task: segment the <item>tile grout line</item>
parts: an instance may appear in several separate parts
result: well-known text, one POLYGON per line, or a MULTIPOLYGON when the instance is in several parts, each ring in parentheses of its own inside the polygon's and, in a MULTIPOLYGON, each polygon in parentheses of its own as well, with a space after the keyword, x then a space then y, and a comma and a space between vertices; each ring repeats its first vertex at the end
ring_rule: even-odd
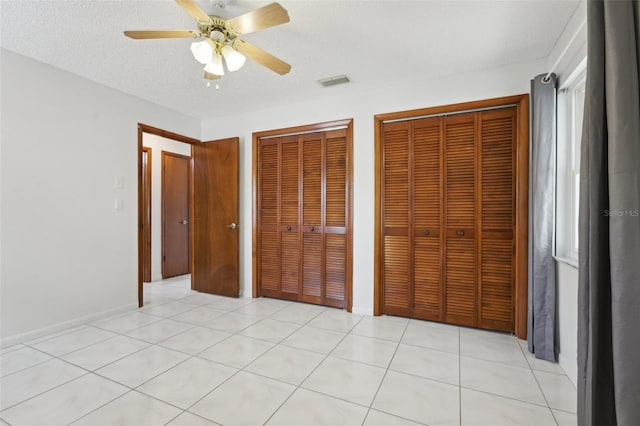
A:
MULTIPOLYGON (((23 346, 6 353, 27 348, 43 353, 52 358, 9 374, 5 377, 31 368, 55 359, 78 367, 87 372, 66 382, 5 408, 3 411, 16 406, 92 373, 99 377, 110 381, 129 389, 117 397, 73 421, 75 422, 134 390, 153 399, 177 408, 182 411, 170 421, 171 421, 190 409, 194 405, 221 386, 241 371, 290 385, 292 384, 284 381, 246 370, 247 367, 277 347, 285 347, 315 353, 319 352, 302 348, 291 347, 283 343, 287 338, 306 327, 318 330, 335 332, 335 330, 308 325, 319 316, 328 311, 326 308, 317 313, 303 324, 276 319, 272 317, 296 304, 287 302, 265 316, 259 315, 254 322, 234 332, 216 329, 200 324, 172 319, 176 316, 204 307, 208 309, 214 309, 224 311, 221 315, 212 318, 212 320, 233 313, 243 314, 237 311, 256 302, 254 300, 230 310, 215 308, 214 304, 223 299, 219 299, 203 304, 193 304, 191 308, 169 317, 160 316, 137 311, 132 312, 159 318, 157 320, 133 329, 121 332, 115 332, 111 330, 102 328, 91 323, 86 323, 37 342, 41 343, 73 333, 77 329, 88 327, 113 333, 110 337, 76 349, 70 352, 56 356, 24 343, 18 344, 23 346), (244 335, 239 333, 267 319, 281 323, 294 324, 299 327, 277 342, 268 341, 272 346, 240 369, 228 366, 238 370, 185 410, 161 399, 137 390, 143 385, 155 379, 159 376, 193 358, 201 359, 221 365, 225 364, 202 357, 201 353, 227 340, 235 335, 256 340, 263 341, 262 339, 244 335), (151 347, 152 346, 185 354, 187 358, 152 377, 135 387, 128 386, 94 372, 98 370, 151 347), (94 370, 90 370, 60 358, 104 342, 119 336, 129 338, 143 343, 147 346, 99 367, 94 370), (198 327, 205 328, 209 330, 222 332, 230 334, 217 342, 194 354, 162 346, 162 342, 183 334, 198 327), (166 337, 156 342, 149 342, 136 337, 132 337, 125 334, 157 323, 163 320, 178 321, 192 326, 184 330, 166 337)), ((295 388, 279 407, 275 410, 267 420, 268 421, 275 415, 297 390, 301 388, 311 392, 356 405, 367 408, 367 412, 364 418, 363 423, 367 419, 384 380, 389 371, 397 371, 390 366, 396 355, 403 338, 412 321, 407 321, 399 341, 393 341, 388 339, 356 334, 354 330, 362 321, 365 317, 361 316, 332 348, 316 366, 295 388), (396 344, 395 350, 386 368, 379 385, 368 407, 342 398, 305 388, 301 385, 330 357, 337 358, 369 366, 380 367, 380 366, 356 360, 351 360, 332 355, 348 336, 356 336, 396 344)), ((535 374, 535 370, 524 353, 525 360, 545 400, 546 406, 534 403, 462 386, 461 379, 461 331, 458 327, 459 389, 459 408, 460 422, 462 422, 461 413, 462 409, 461 388, 470 389, 474 391, 549 409, 556 423, 558 422, 535 374)), ((470 358, 520 368, 526 368, 498 361, 471 356, 470 358)), ((162 306, 172 303, 180 302, 182 299, 194 296, 201 293, 196 293, 176 299, 171 299, 157 306, 162 306)), ((449 383, 414 374, 399 371, 400 373, 427 380, 449 384, 449 383)), ((451 352, 441 351, 437 349, 416 345, 406 344, 413 347, 451 354, 451 352)), ((520 343, 516 342, 522 354, 525 350, 520 343)), ((133 313, 128 313, 110 319, 116 319, 133 313)), ((559 373, 547 372, 546 373, 563 376, 559 373)), ((571 414, 576 414, 563 410, 557 410, 571 414)), ((197 414, 191 413, 199 417, 206 418, 197 414)))
POLYGON ((462 389, 471 390, 471 391, 487 395, 495 396, 496 397, 526 404, 542 408, 546 408, 551 409, 546 405, 542 404, 515 398, 490 392, 485 391, 473 388, 466 386, 462 386, 462 389))
MULTIPOLYGON (((2 408, 2 412, 35 398, 60 387, 79 379, 89 374, 93 374, 97 376, 108 380, 125 387, 132 389, 128 386, 109 378, 96 373, 95 370, 90 370, 84 367, 65 360, 61 357, 67 355, 76 351, 76 350, 61 355, 54 355, 37 348, 24 343, 23 344, 24 346, 47 355, 51 357, 51 359, 45 361, 15 372, 3 377, 8 377, 14 374, 56 359, 64 363, 85 371, 85 373, 55 386, 21 401, 9 407, 2 408)), ((78 349, 77 350, 81 350, 121 335, 115 332, 117 336, 113 336, 109 338, 78 349)), ((147 348, 141 348, 141 349, 118 359, 119 360, 127 357, 147 348)), ((105 366, 115 362, 115 361, 105 365, 105 366)), ((97 369, 104 367, 102 366, 97 369)))
POLYGON ((186 413, 187 413, 211 423, 214 425, 219 426, 217 425, 223 426, 218 423, 214 422, 211 420, 207 418, 192 412, 185 410, 183 410, 183 411, 175 416, 165 423, 164 422, 164 426, 167 426, 179 417, 186 413))
MULTIPOLYGON (((273 417, 286 403, 291 397, 295 393, 301 388, 305 390, 310 390, 302 387, 302 385, 329 357, 334 350, 339 346, 355 327, 359 324, 363 317, 362 315, 356 322, 356 323, 352 325, 339 342, 331 349, 317 365, 306 375, 289 395, 278 407, 267 419, 263 424, 264 425, 270 421, 273 417)), ((308 325, 312 320, 318 317, 321 313, 315 317, 307 322, 303 327, 308 325)), ((346 402, 351 402, 349 401, 342 400, 346 402)), ((341 400, 341 398, 335 398, 341 400)))
MULTIPOLYGON (((108 331, 116 335, 108 338, 64 354, 59 355, 54 355, 24 343, 21 344, 26 347, 37 351, 52 357, 53 358, 37 365, 54 360, 55 359, 85 371, 85 373, 72 379, 30 397, 8 407, 3 408, 2 411, 7 410, 35 398, 85 376, 89 374, 93 374, 99 377, 130 389, 126 392, 77 419, 73 420, 72 423, 104 406, 105 405, 125 395, 131 391, 134 390, 157 400, 173 406, 175 406, 167 401, 161 400, 152 396, 136 390, 137 388, 163 374, 169 370, 176 367, 181 364, 194 357, 196 355, 185 354, 190 356, 184 360, 165 370, 155 376, 135 387, 132 387, 114 380, 99 373, 96 371, 114 363, 151 347, 152 346, 157 346, 163 349, 167 349, 156 344, 158 343, 152 343, 139 339, 134 338, 121 333, 110 330, 100 328, 90 323, 85 323, 77 327, 74 327, 66 332, 57 333, 49 339, 42 340, 42 342, 48 341, 58 337, 64 336, 73 332, 74 330, 84 328, 85 326, 108 331), (106 364, 94 370, 89 370, 83 367, 65 360, 60 356, 65 356, 69 354, 103 342, 119 336, 122 336, 143 342, 144 343, 149 345, 130 354, 124 356, 106 364)), ((130 330, 126 330, 127 333, 141 328, 158 322, 167 318, 159 317, 159 320, 141 326, 130 330)), ((119 315, 111 319, 115 319, 123 317, 127 315, 131 315, 132 313, 121 315, 119 315)), ((287 307, 284 305, 283 308, 276 310, 271 315, 287 307)), ((180 333, 177 334, 162 340, 163 341, 175 336, 180 333)), ((194 309, 203 305, 194 305, 194 309)), ((20 370, 21 371, 31 368, 30 367, 20 370)), ((109 321, 108 317, 103 321, 109 321)), ((7 377, 15 373, 11 373, 5 377, 7 377)), ((185 352, 175 351, 184 354, 185 352)), ((194 326, 189 329, 189 330, 196 327, 194 326)), ((140 313, 136 311, 135 313, 140 313)))
POLYGON ((402 341, 409 326, 410 322, 411 321, 407 321, 404 328, 399 340, 396 345, 396 347, 390 359, 386 369, 373 397, 371 400, 370 404, 362 424, 364 425, 364 423, 369 415, 373 404, 374 403, 387 375, 391 365, 397 353, 399 346, 402 341))
MULTIPOLYGON (((237 375, 240 371, 244 371, 251 374, 256 374, 251 372, 243 370, 248 366, 256 360, 272 350, 274 348, 279 345, 279 343, 274 345, 266 351, 257 356, 255 359, 247 363, 246 365, 239 369, 235 367, 237 371, 213 389, 208 392, 188 407, 185 411, 189 411, 194 406, 213 392, 221 386, 226 383, 233 377, 237 375)), ((322 314, 326 310, 323 310, 315 315, 311 318, 304 324, 289 335, 282 339, 282 341, 286 340, 289 336, 293 334, 306 325, 318 316, 322 314)), ((287 308, 287 305, 283 308, 269 315, 271 316, 287 308)), ((280 406, 271 414, 273 415, 277 412, 280 406)), ((295 392, 295 389, 285 401, 295 392)), ((245 329, 243 329, 234 334, 235 335, 245 329)), ((269 378, 269 379, 276 380, 276 379, 269 378)), ((249 338, 248 336, 243 336, 249 338)), ((249 326, 244 328, 251 327, 249 326)), ((212 421, 214 420, 208 419, 212 421)))
MULTIPOLYGON (((190 408, 191 406, 186 409, 177 406, 171 403, 139 390, 140 387, 156 378, 170 370, 182 364, 191 359, 196 357, 197 354, 195 355, 188 354, 180 351, 175 351, 187 355, 189 355, 186 359, 172 366, 152 377, 135 387, 132 387, 116 381, 93 371, 88 372, 94 374, 98 376, 128 388, 129 390, 108 402, 96 408, 88 413, 72 421, 71 423, 74 423, 83 418, 98 410, 108 404, 120 398, 133 391, 137 392, 145 396, 149 397, 158 401, 174 407, 182 411, 176 416, 176 417, 182 414, 190 408)), ((161 346, 156 343, 151 343, 147 347, 119 359, 120 360, 150 347, 153 346, 157 346, 163 349, 168 349, 161 346)), ((239 332, 232 334, 224 339, 210 346, 199 353, 200 353, 216 345, 238 333, 239 332)), ((235 373, 224 381, 214 388, 214 390, 239 372, 237 370, 235 373)), ((213 362, 213 361, 198 357, 198 359, 203 359, 209 362, 213 362)), ((193 307, 195 309, 203 305, 198 305, 193 307)), ((166 339, 176 336, 174 335, 162 340, 168 340, 166 339)), ((107 365, 112 364, 117 361, 113 361, 112 363, 107 364, 107 365)), ((217 363, 216 364, 224 365, 225 364, 217 363)), ((106 365, 98 368, 104 368, 106 365)), ((189 330, 196 327, 196 326, 190 328, 189 330)), ((252 324, 244 328, 250 327, 252 324)), ((138 328, 145 327, 143 326, 138 328)), ((283 309, 287 307, 285 306, 283 309)), ((280 310, 275 312, 279 312, 280 310)))
POLYGON ((3 413, 21 404, 33 399, 46 393, 50 391, 54 390, 71 382, 81 378, 91 373, 90 371, 85 371, 85 373, 68 380, 53 387, 43 391, 37 394, 20 401, 10 406, 4 407, 0 412, 3 413))
MULTIPOLYGON (((90 370, 84 367, 65 360, 62 357, 74 352, 74 351, 58 356, 47 353, 37 348, 26 345, 25 346, 37 351, 41 352, 52 357, 53 358, 44 362, 48 362, 55 359, 85 371, 85 373, 65 382, 55 386, 36 395, 34 395, 11 406, 2 409, 3 412, 9 409, 49 392, 61 387, 81 378, 91 374, 129 389, 127 391, 97 408, 91 411, 92 412, 136 389, 130 386, 105 376, 96 371, 137 353, 156 345, 155 344, 132 338, 147 344, 147 346, 99 367, 94 370, 90 370)), ((78 350, 86 349, 87 347, 95 345, 119 336, 130 337, 119 333, 114 333, 118 336, 113 336, 107 339, 79 349, 78 350)), ((72 421, 71 423, 73 423, 91 413, 87 413, 79 418, 72 421)), ((162 374, 169 370, 165 370, 162 374)))
MULTIPOLYGON (((131 387, 99 374, 94 372, 94 374, 109 380, 126 387, 130 389, 123 394, 104 404, 79 418, 74 420, 72 423, 74 423, 83 418, 98 410, 108 404, 120 398, 133 391, 137 392, 143 395, 151 398, 174 407, 182 411, 176 416, 174 418, 184 413, 186 410, 171 403, 139 390, 140 387, 172 369, 175 368, 189 360, 196 357, 197 354, 195 355, 188 354, 180 351, 175 351, 189 356, 184 360, 172 366, 152 377, 135 387, 131 387)), ((231 335, 201 351, 202 352, 229 338, 235 334, 231 334, 231 335)), ((148 348, 152 346, 158 346, 161 348, 168 349, 160 346, 156 343, 152 343, 147 347, 135 352, 136 353, 148 348)), ((195 309, 203 305, 194 305, 194 309, 195 309)), ((172 336, 162 340, 166 340, 175 336, 172 336)), ((227 380, 237 373, 237 372, 230 376, 227 380)), ((128 357, 126 356, 119 359, 119 360, 128 357)), ((198 357, 198 359, 203 359, 205 358, 198 357)), ((222 381, 216 388, 222 384, 222 381)), ((224 364, 217 363, 217 364, 224 365, 224 364)), ((208 360, 206 361, 213 362, 208 360)), ((108 365, 114 362, 107 364, 108 365)), ((169 420, 172 421, 173 419, 169 420)))
MULTIPOLYGON (((167 403, 170 405, 175 406, 168 402, 147 394, 137 389, 144 384, 154 379, 158 376, 165 373, 169 370, 176 367, 194 357, 197 357, 201 359, 205 359, 210 362, 213 361, 197 356, 201 353, 223 341, 231 337, 235 334, 244 337, 249 337, 244 335, 238 334, 243 330, 254 325, 252 324, 234 333, 222 340, 210 346, 202 351, 197 353, 193 355, 185 352, 176 351, 184 354, 189 356, 188 358, 151 378, 139 385, 135 388, 131 388, 130 386, 125 385, 94 372, 97 376, 102 377, 109 380, 119 384, 123 385, 131 390, 136 390, 136 391, 149 396, 160 401, 167 403)), ((373 337, 369 336, 362 336, 353 334, 353 329, 359 324, 363 317, 361 317, 356 324, 353 325, 350 330, 346 332, 346 333, 340 341, 334 347, 329 353, 325 355, 325 357, 316 368, 330 356, 345 338, 351 335, 368 338, 376 340, 381 340, 387 342, 391 342, 391 341, 381 339, 377 339, 373 337)), ((281 345, 283 341, 287 339, 291 335, 298 331, 302 328, 307 327, 318 328, 308 325, 311 321, 327 310, 323 310, 310 319, 304 324, 294 331, 289 335, 283 338, 279 343, 269 342, 270 343, 274 343, 272 347, 264 353, 258 356, 258 358, 270 351, 277 346, 281 345)), ((398 349, 402 339, 408 327, 409 323, 408 321, 405 325, 402 335, 399 342, 394 342, 396 345, 396 351, 394 351, 394 355, 392 356, 392 360, 398 349)), ((417 375, 403 372, 399 372, 403 374, 407 374, 419 378, 425 379, 450 385, 450 383, 440 381, 435 379, 427 378, 417 375)), ((326 395, 334 399, 338 399, 346 402, 355 404, 360 405, 351 401, 345 400, 341 398, 315 391, 303 388, 312 392, 321 394, 326 395)), ((170 336, 165 339, 156 343, 152 343, 144 341, 141 341, 149 345, 145 348, 143 348, 136 352, 143 350, 151 346, 160 346, 159 344, 163 341, 175 336, 170 336)), ((284 307, 272 313, 258 321, 259 322, 265 319, 272 319, 271 316, 287 308, 285 305, 284 307)), ((246 371, 250 373, 254 374, 273 380, 279 381, 279 382, 291 385, 290 383, 286 382, 276 379, 257 373, 246 371)), ((353 360, 347 360, 354 362, 365 365, 373 366, 364 362, 353 360)), ((397 371, 390 368, 391 360, 387 368, 387 372, 388 370, 397 371)), ((243 370, 249 365, 254 361, 252 361, 240 370, 243 370)), ((225 364, 214 361, 213 362, 221 365, 225 365, 225 364)), ((123 357, 119 359, 121 359, 134 354, 133 353, 123 357)), ((120 334, 121 335, 129 338, 133 338, 132 337, 120 334)), ((301 348, 293 348, 300 350, 306 350, 301 348)), ((189 330, 196 327, 198 325, 193 325, 195 326, 189 329, 189 330)), ((224 382, 219 384, 216 388, 223 384, 224 382)), ((313 373, 314 369, 307 377, 313 373)), ((302 383, 296 388, 300 388, 302 383)), ((176 407, 184 411, 186 411, 179 407, 176 407)), ((233 375, 226 379, 229 380, 233 375)), ((313 353, 318 353, 313 351, 309 351, 313 353)), ((229 367, 235 368, 237 367, 230 366, 229 367)), ((120 397, 125 395, 123 393, 120 397)), ((197 306, 193 307, 197 309, 197 306)), ((112 364, 110 363, 104 366, 112 364)), ((320 330, 325 330, 324 328, 320 330)), ((448 353, 447 351, 443 353, 448 353)), ((92 370, 88 372, 93 372, 92 370)), ((141 328, 145 326, 139 327, 141 328)), ((423 349, 425 348, 419 347, 423 349)), ((103 368, 103 366, 99 368, 103 368)), ((234 375, 238 373, 236 372, 234 375)), ((302 381, 306 380, 306 378, 302 381)), ((379 367, 380 366, 374 366, 379 367)), ((386 377, 386 371, 385 374, 386 377)), ((384 381, 384 375, 383 378, 384 381)), ((274 320, 277 321, 279 320, 274 320)), ((177 333, 180 334, 182 333, 177 333)), ((138 340, 140 339, 135 339, 138 340)), ((285 346, 287 345, 282 345, 285 346)), ((170 349, 173 350, 175 349, 170 349)), ((444 351, 439 351, 442 352, 444 351)), ((117 361, 112 361, 115 362, 117 361)), ((377 396, 377 391, 376 394, 377 396)), ((374 398, 375 400, 375 395, 374 398)), ((523 402, 525 401, 520 401, 523 402)), ((368 411, 367 414, 368 416, 368 411)), ((365 418, 366 420, 366 415, 365 418)))
POLYGON ((29 369, 40 365, 50 361, 55 358, 49 354, 38 350, 34 348, 25 346, 25 348, 35 350, 46 355, 50 357, 50 359, 46 359, 42 361, 36 363, 23 368, 19 369, 7 374, 0 377, 0 380, 4 379, 5 377, 9 377, 15 374, 29 369))
POLYGON ((526 360, 532 375, 544 399, 548 409, 557 425, 559 425, 559 423, 555 415, 551 406, 550 405, 546 395, 542 388, 536 375, 532 365, 526 357, 524 350, 520 344, 518 344, 522 352, 522 353, 526 360))

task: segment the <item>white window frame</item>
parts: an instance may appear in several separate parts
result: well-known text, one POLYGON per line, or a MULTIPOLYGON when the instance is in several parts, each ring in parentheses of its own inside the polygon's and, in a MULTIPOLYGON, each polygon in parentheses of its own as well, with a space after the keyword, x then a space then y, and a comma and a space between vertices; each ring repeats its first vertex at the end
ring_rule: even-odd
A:
POLYGON ((579 200, 580 158, 580 146, 582 134, 582 122, 584 107, 584 100, 586 77, 586 58, 580 64, 561 85, 558 92, 557 139, 556 199, 555 256, 560 260, 577 267, 578 257, 578 222, 579 200))

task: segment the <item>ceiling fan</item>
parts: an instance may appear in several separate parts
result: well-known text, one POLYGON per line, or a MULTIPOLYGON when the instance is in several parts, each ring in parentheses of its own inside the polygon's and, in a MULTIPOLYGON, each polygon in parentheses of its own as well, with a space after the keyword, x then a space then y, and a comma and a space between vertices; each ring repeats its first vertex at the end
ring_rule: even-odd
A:
POLYGON ((287 11, 279 3, 272 3, 268 5, 228 20, 215 15, 208 15, 196 4, 195 0, 176 0, 197 22, 197 30, 158 30, 124 31, 124 35, 133 39, 197 38, 205 39, 191 44, 191 50, 196 60, 204 65, 204 79, 220 79, 224 72, 223 62, 229 71, 236 71, 242 67, 247 57, 281 75, 287 74, 292 66, 254 45, 237 37, 247 34, 289 22, 290 18, 287 11))

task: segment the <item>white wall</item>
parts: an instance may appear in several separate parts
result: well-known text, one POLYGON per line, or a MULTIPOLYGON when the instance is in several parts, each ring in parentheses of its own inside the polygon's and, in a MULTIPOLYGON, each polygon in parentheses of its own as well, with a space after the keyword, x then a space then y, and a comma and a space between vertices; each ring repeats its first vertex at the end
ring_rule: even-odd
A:
POLYGON ((240 136, 240 174, 241 206, 240 229, 241 246, 240 250, 241 288, 246 296, 251 294, 252 272, 252 197, 252 132, 354 117, 354 177, 353 236, 354 240, 353 257, 353 313, 373 314, 374 238, 374 137, 373 118, 375 114, 519 94, 528 93, 531 77, 546 71, 546 60, 541 60, 502 67, 439 78, 414 81, 385 81, 374 87, 360 87, 356 80, 348 85, 317 89, 317 93, 308 102, 285 105, 265 111, 257 111, 203 122, 202 131, 203 140, 240 136))
POLYGON ((162 173, 161 169, 162 161, 162 151, 174 153, 191 157, 191 145, 151 134, 143 133, 143 146, 148 147, 152 149, 151 168, 151 208, 152 212, 151 217, 152 238, 151 249, 151 277, 152 281, 162 280, 161 266, 162 250, 161 204, 162 184, 162 173))
POLYGON ((559 85, 562 85, 564 81, 582 61, 586 58, 587 52, 587 36, 586 13, 586 1, 582 0, 554 46, 547 59, 548 70, 555 72, 558 77, 559 85))
POLYGON ((200 124, 197 120, 2 49, 1 53, 1 198, 1 302, 0 333, 2 346, 58 330, 107 313, 137 307, 137 123, 140 122, 200 139, 200 124), (124 189, 115 189, 115 177, 123 177, 124 189), (122 200, 124 210, 114 211, 115 200, 122 200))
POLYGON ((556 272, 557 280, 557 301, 558 309, 557 313, 558 335, 558 347, 559 351, 558 362, 572 382, 577 386, 577 309, 578 287, 578 271, 575 267, 563 262, 557 262, 556 272))

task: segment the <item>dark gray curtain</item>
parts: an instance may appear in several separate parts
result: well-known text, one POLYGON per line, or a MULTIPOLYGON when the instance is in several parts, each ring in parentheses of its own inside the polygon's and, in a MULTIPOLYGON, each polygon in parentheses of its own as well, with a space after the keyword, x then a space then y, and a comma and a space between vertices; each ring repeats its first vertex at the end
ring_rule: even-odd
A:
POLYGON ((640 99, 639 95, 640 11, 638 0, 588 1, 588 57, 585 110, 581 154, 579 240, 578 369, 578 423, 582 426, 621 425, 640 425, 640 99))
POLYGON ((556 361, 555 339, 556 301, 555 263, 553 257, 554 234, 556 147, 556 111, 557 101, 556 90, 557 82, 555 74, 551 74, 548 79, 544 74, 534 78, 531 83, 532 127, 530 193, 529 208, 529 259, 528 302, 528 348, 536 357, 551 361, 556 361))

